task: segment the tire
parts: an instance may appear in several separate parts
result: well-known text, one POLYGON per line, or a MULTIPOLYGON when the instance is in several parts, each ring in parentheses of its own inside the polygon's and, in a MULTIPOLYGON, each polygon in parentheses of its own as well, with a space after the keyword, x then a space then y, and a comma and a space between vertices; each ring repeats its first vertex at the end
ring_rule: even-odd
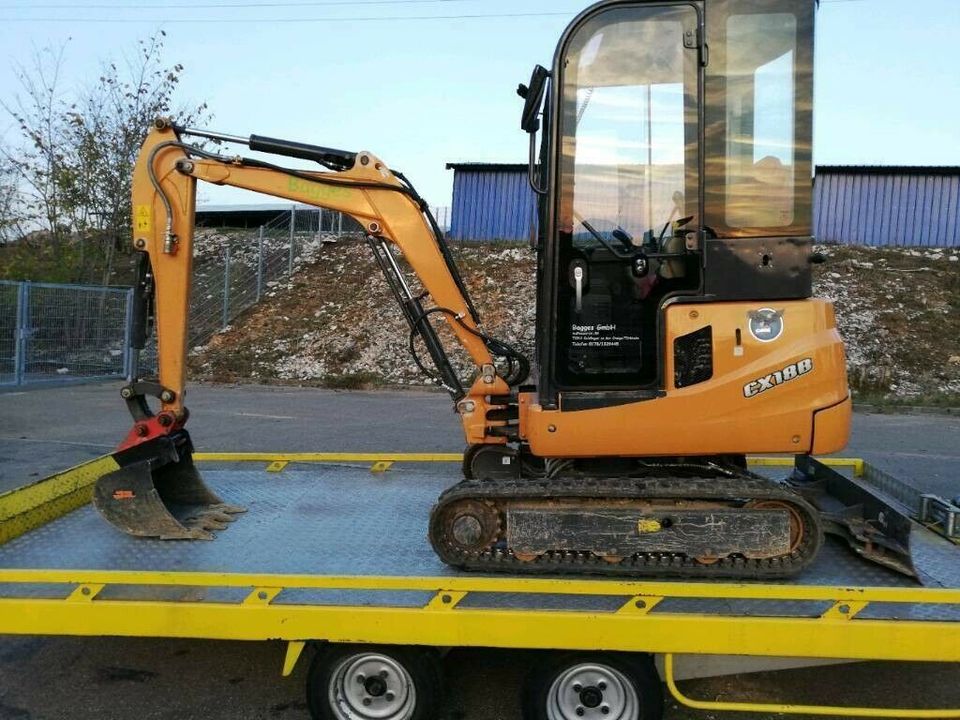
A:
POLYGON ((661 682, 651 657, 643 654, 590 652, 561 653, 537 664, 527 677, 523 691, 523 720, 661 720, 663 715, 663 698, 661 682))
POLYGON ((439 655, 431 649, 367 645, 325 644, 320 646, 310 666, 307 681, 307 702, 313 720, 435 720, 439 715, 441 683, 439 655))

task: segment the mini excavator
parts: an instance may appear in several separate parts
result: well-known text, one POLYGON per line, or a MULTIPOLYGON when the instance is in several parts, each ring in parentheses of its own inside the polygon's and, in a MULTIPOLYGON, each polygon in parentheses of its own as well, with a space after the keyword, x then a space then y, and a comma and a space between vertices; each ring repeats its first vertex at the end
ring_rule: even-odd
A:
POLYGON ((409 180, 370 152, 350 152, 255 135, 239 137, 157 121, 143 144, 133 179, 133 243, 139 255, 135 340, 143 348, 152 317, 158 349, 159 377, 137 378, 122 390, 135 423, 116 456, 122 468, 98 481, 94 503, 111 523, 130 534, 162 538, 209 538, 242 511, 208 490, 193 464, 184 395, 196 186, 199 181, 242 188, 344 213, 355 218, 409 325, 417 365, 452 396, 467 441, 462 480, 440 495, 429 519, 429 539, 442 561, 460 568, 486 571, 780 579, 797 574, 816 557, 826 524, 812 502, 791 483, 769 480, 747 470, 747 453, 788 453, 802 458, 841 450, 848 440, 851 412, 843 346, 830 302, 812 297, 812 123, 814 0, 697 0, 647 2, 606 0, 581 13, 562 36, 551 69, 538 66, 517 93, 525 100, 521 124, 529 136, 529 182, 538 200, 536 362, 486 332, 435 219, 409 180), (244 145, 253 151, 317 162, 321 170, 292 169, 258 159, 214 153, 188 137, 244 145), (466 381, 454 371, 437 330, 444 322, 475 363, 475 376, 466 381), (413 293, 397 251, 426 291, 413 293))

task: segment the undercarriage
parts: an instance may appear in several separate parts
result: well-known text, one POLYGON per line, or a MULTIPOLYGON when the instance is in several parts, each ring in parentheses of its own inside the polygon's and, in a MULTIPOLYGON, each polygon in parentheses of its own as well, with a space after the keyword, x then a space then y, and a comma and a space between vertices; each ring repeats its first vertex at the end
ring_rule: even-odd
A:
POLYGON ((463 569, 520 573, 590 573, 594 574, 720 578, 783 578, 797 575, 814 559, 823 541, 823 527, 816 509, 787 485, 749 472, 741 458, 620 459, 605 461, 564 459, 537 462, 505 447, 469 452, 465 463, 466 479, 442 494, 430 516, 430 541, 443 562, 463 569))

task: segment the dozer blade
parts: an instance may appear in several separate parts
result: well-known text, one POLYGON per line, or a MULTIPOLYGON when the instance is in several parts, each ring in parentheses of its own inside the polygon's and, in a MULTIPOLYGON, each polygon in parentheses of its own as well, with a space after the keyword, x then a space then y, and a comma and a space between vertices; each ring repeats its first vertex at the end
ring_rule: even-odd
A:
POLYGON ((174 436, 159 438, 114 455, 121 468, 100 478, 94 487, 94 504, 99 513, 116 528, 130 535, 168 540, 213 540, 213 531, 225 529, 238 513, 245 512, 245 508, 227 504, 205 485, 192 459, 192 445, 185 431, 174 436))
POLYGON ((864 464, 861 476, 848 477, 809 456, 799 456, 791 483, 795 489, 820 511, 826 532, 844 539, 856 553, 866 559, 916 579, 923 585, 931 587, 956 587, 960 580, 960 567, 956 562, 956 545, 960 539, 951 532, 956 530, 955 521, 951 523, 951 502, 928 495, 868 464, 864 464), (928 512, 930 501, 924 502, 924 498, 933 498, 944 511, 936 513, 932 523, 928 512))

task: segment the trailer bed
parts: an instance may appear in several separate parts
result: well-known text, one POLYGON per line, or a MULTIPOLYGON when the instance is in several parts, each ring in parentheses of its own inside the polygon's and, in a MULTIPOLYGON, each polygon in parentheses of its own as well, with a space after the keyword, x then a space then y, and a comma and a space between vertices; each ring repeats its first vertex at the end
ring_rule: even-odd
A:
POLYGON ((352 641, 409 644, 539 648, 598 648, 660 652, 805 657, 959 661, 960 657, 960 548, 918 526, 924 540, 954 559, 944 588, 925 588, 912 579, 863 560, 839 542, 830 538, 818 560, 796 579, 772 584, 553 578, 534 579, 461 573, 439 562, 426 539, 426 519, 437 495, 460 475, 458 466, 449 462, 393 464, 388 472, 372 472, 368 461, 290 466, 279 460, 268 469, 248 462, 201 466, 206 482, 227 501, 249 509, 213 541, 162 541, 128 537, 109 526, 83 498, 92 473, 46 498, 30 528, 0 546, 0 633, 133 635, 218 638, 352 641), (72 493, 79 507, 61 515, 53 506, 72 493))

